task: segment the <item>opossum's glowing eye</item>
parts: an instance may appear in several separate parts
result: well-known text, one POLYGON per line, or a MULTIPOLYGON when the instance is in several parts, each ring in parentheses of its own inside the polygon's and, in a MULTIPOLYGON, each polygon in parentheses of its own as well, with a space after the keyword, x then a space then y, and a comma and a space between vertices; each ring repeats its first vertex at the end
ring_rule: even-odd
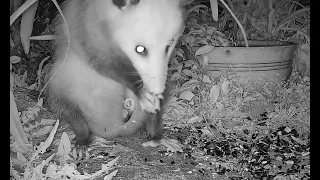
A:
POLYGON ((139 55, 146 56, 147 54, 147 49, 143 46, 140 45, 136 46, 136 51, 139 55))
POLYGON ((170 40, 170 41, 166 47, 166 53, 168 53, 169 49, 172 45, 174 43, 174 39, 170 40))

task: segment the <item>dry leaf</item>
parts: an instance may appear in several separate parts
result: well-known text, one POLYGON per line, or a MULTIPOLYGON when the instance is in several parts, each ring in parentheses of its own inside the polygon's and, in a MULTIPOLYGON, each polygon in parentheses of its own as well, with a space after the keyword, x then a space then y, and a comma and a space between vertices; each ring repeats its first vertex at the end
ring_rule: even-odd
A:
MULTIPOLYGON (((99 176, 104 173, 108 173, 109 171, 114 165, 118 160, 120 157, 119 155, 118 157, 117 157, 111 161, 106 164, 102 164, 102 166, 101 170, 100 170, 96 172, 91 175, 91 178, 97 178, 95 177, 99 176)), ((107 175, 106 177, 111 177, 107 175)), ((110 174, 112 174, 111 172, 110 174)))
POLYGON ((190 80, 184 83, 181 87, 192 87, 194 85, 198 85, 200 82, 198 80, 194 79, 190 79, 190 80))
POLYGON ((211 135, 212 134, 210 130, 206 127, 205 126, 202 130, 201 128, 202 133, 206 135, 211 135))
POLYGON ((198 49, 195 54, 195 55, 199 55, 206 54, 214 50, 215 48, 215 46, 209 45, 205 45, 207 46, 203 46, 198 49))
POLYGON ((226 80, 222 83, 221 88, 222 92, 224 96, 227 96, 229 93, 229 88, 230 82, 227 80, 226 80))
POLYGON ((238 110, 234 112, 233 113, 233 117, 241 117, 244 113, 238 110))
POLYGON ((14 64, 20 62, 21 60, 21 58, 17 56, 11 56, 10 59, 10 63, 14 64))
POLYGON ((243 101, 244 102, 252 101, 256 101, 256 98, 249 96, 248 96, 244 98, 243 101))
POLYGON ((27 163, 27 159, 23 156, 24 155, 18 152, 17 153, 17 159, 21 162, 23 163, 27 163))
POLYGON ((39 107, 35 106, 30 108, 26 111, 22 112, 21 119, 24 124, 30 121, 30 120, 34 120, 36 116, 37 116, 41 109, 39 107))
POLYGON ((47 126, 40 128, 40 129, 33 133, 31 134, 36 137, 40 137, 46 135, 47 134, 52 130, 53 126, 47 126))
POLYGON ((291 135, 291 138, 297 142, 298 143, 302 145, 306 145, 307 143, 307 142, 302 140, 299 138, 297 138, 291 135))
POLYGON ((195 96, 191 91, 187 90, 188 91, 182 91, 184 92, 180 93, 179 98, 180 99, 188 100, 189 101, 195 96))
POLYGON ((59 125, 59 121, 58 119, 54 127, 50 133, 50 134, 44 143, 40 143, 40 146, 38 148, 37 153, 41 153, 43 154, 50 145, 52 142, 54 136, 56 132, 59 125))
POLYGON ((59 156, 59 160, 62 165, 67 161, 65 160, 67 160, 71 159, 69 155, 69 154, 71 151, 71 144, 68 136, 66 132, 62 132, 64 133, 62 134, 58 148, 58 150, 56 154, 59 156))
POLYGON ((194 75, 193 71, 192 71, 188 69, 185 69, 181 71, 183 72, 183 73, 188 76, 192 76, 193 78, 193 73, 194 75))
POLYGON ((291 132, 291 128, 287 126, 284 130, 284 131, 288 133, 291 132))
POLYGON ((36 105, 38 107, 42 107, 43 103, 43 98, 40 98, 36 105))
POLYGON ((220 85, 213 85, 210 91, 210 100, 211 102, 216 103, 217 100, 220 94, 220 85))
POLYGON ((192 123, 199 122, 203 121, 201 120, 203 119, 198 116, 195 116, 191 118, 186 122, 188 123, 192 123))
POLYGON ((211 84, 212 83, 210 77, 206 75, 204 75, 202 79, 202 80, 204 83, 208 83, 211 84))
POLYGON ((50 125, 54 125, 52 124, 56 123, 57 120, 51 119, 41 119, 41 120, 40 124, 44 126, 50 125))
POLYGON ((115 175, 116 177, 116 175, 118 171, 119 170, 115 170, 109 174, 103 178, 105 179, 103 180, 111 180, 115 175))
POLYGON ((32 90, 35 90, 36 84, 35 83, 31 85, 26 89, 32 90))
POLYGON ((216 106, 219 111, 219 112, 225 108, 224 104, 223 104, 220 102, 216 102, 216 106))
POLYGON ((209 63, 209 58, 207 54, 203 56, 203 59, 202 66, 207 66, 209 63))

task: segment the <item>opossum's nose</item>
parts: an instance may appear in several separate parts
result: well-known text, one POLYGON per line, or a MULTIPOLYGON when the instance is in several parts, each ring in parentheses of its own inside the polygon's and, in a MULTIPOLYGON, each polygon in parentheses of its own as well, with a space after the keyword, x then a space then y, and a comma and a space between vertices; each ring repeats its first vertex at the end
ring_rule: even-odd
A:
POLYGON ((161 82, 163 81, 159 79, 153 79, 153 81, 152 79, 148 85, 149 92, 155 95, 160 94, 162 94, 164 91, 165 83, 161 82))
POLYGON ((164 88, 160 87, 152 86, 154 87, 150 87, 150 91, 152 94, 159 95, 163 93, 164 92, 164 88))
POLYGON ((163 94, 156 94, 156 97, 159 99, 163 100, 164 98, 163 94))

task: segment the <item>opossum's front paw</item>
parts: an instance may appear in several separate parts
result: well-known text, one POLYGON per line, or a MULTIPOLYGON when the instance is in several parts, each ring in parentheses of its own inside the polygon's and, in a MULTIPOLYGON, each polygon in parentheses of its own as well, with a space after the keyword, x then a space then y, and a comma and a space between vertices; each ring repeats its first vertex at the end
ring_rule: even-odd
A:
POLYGON ((72 141, 73 144, 74 142, 75 146, 76 147, 74 147, 72 155, 74 160, 77 161, 83 160, 82 159, 87 157, 88 151, 88 147, 89 147, 87 143, 88 143, 88 142, 84 140, 80 140, 77 138, 72 141))
POLYGON ((183 152, 182 147, 182 146, 177 140, 173 139, 162 139, 159 141, 149 141, 142 144, 144 148, 145 147, 149 147, 148 146, 152 147, 156 147, 160 145, 162 145, 169 149, 169 151, 174 152, 183 152))
POLYGON ((89 146, 92 141, 92 137, 88 136, 85 136, 81 134, 77 134, 79 135, 75 137, 76 138, 72 140, 72 144, 75 144, 75 149, 77 149, 79 151, 85 151, 83 152, 87 151, 87 150, 89 146))
POLYGON ((160 110, 160 103, 159 96, 160 98, 163 97, 159 95, 157 96, 151 93, 144 89, 143 88, 140 99, 139 100, 140 105, 142 110, 145 111, 152 113, 156 113, 156 110, 160 110))

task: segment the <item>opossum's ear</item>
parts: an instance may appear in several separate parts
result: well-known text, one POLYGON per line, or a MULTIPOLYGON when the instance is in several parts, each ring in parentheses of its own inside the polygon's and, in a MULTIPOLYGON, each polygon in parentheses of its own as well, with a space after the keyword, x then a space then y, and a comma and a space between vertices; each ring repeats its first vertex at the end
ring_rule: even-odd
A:
POLYGON ((112 1, 114 5, 118 7, 120 10, 123 10, 131 6, 132 5, 136 5, 141 1, 139 0, 114 0, 112 1))
POLYGON ((183 7, 193 2, 195 0, 180 0, 180 4, 182 8, 183 7))

